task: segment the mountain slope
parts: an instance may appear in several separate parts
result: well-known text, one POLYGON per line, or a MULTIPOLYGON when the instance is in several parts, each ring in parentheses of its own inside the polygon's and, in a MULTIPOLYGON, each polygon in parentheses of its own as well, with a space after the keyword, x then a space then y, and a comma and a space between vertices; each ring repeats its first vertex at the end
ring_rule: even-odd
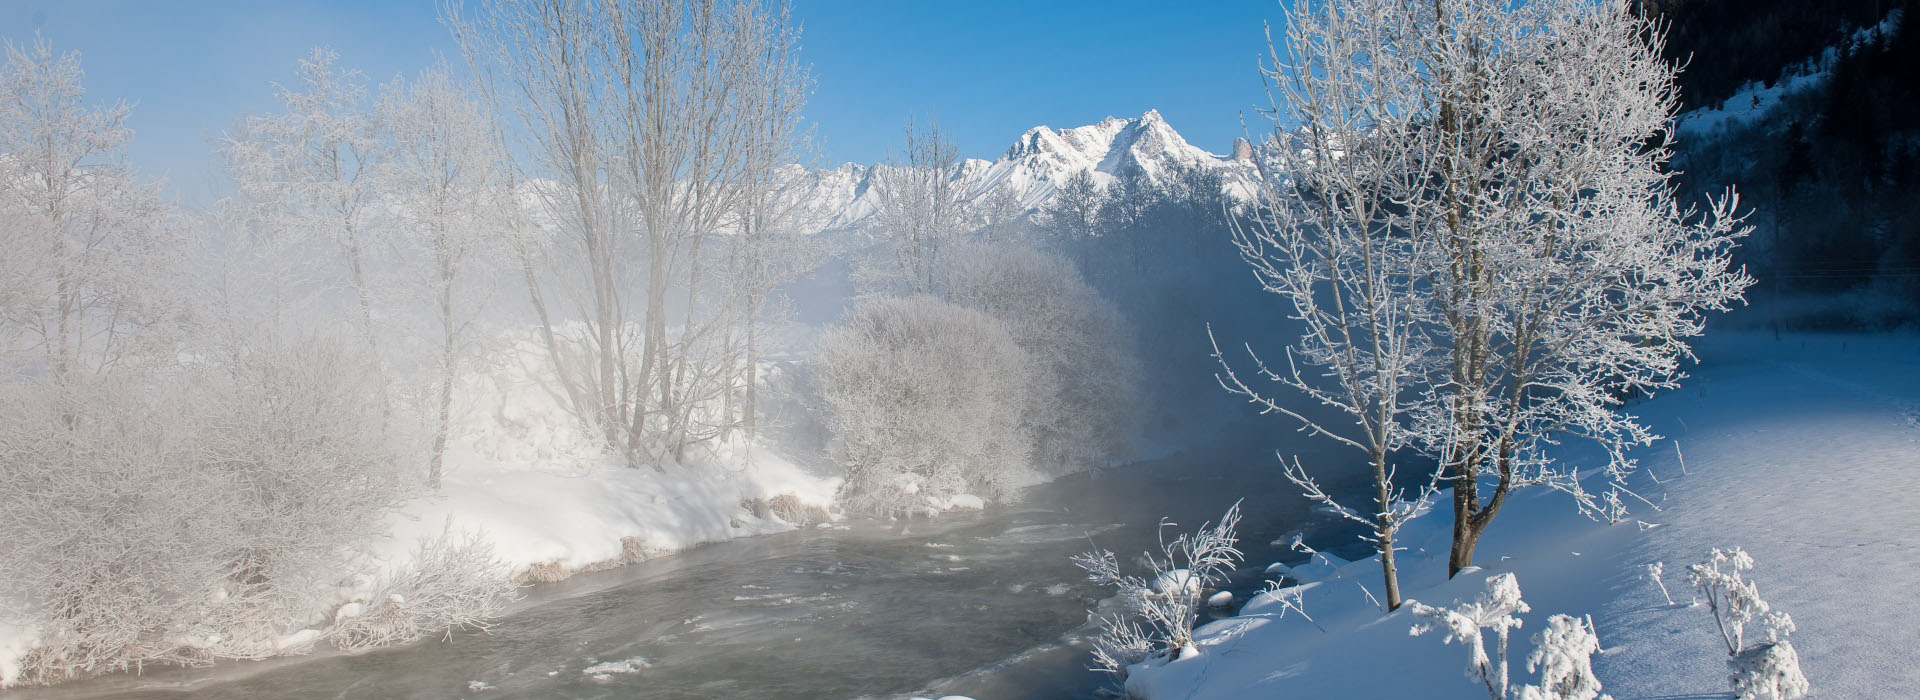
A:
MULTIPOLYGON (((1129 120, 1110 117, 1095 124, 1063 129, 1040 126, 1028 130, 996 160, 964 159, 951 176, 963 203, 971 207, 1006 192, 1024 213, 1045 208, 1059 188, 1078 172, 1090 172, 1096 183, 1106 186, 1127 173, 1138 173, 1155 186, 1161 186, 1175 167, 1218 169, 1228 192, 1242 191, 1257 175, 1248 149, 1237 143, 1233 155, 1219 155, 1188 143, 1155 109, 1129 120)), ((821 170, 789 165, 787 191, 796 205, 795 227, 803 232, 862 228, 869 225, 880 204, 879 182, 885 180, 884 172, 899 166, 887 164, 861 165, 850 163, 821 170)))

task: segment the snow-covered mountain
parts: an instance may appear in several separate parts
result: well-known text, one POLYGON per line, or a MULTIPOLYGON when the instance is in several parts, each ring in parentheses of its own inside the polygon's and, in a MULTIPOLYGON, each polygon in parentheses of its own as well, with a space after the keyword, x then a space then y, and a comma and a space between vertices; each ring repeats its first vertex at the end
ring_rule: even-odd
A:
MULTIPOLYGON (((1160 186, 1175 165, 1218 169, 1228 192, 1244 192, 1257 175, 1247 142, 1237 139, 1230 154, 1218 155, 1187 142, 1155 109, 1134 119, 1109 118, 1094 124, 1058 130, 1042 125, 1028 130, 996 160, 963 159, 952 178, 967 205, 982 202, 998 192, 1007 192, 1027 213, 1045 208, 1056 192, 1077 172, 1091 172, 1094 181, 1104 187, 1126 172, 1140 172, 1149 182, 1160 186)), ((861 228, 872 218, 880 204, 877 183, 891 164, 860 165, 849 163, 824 170, 790 166, 789 191, 796 201, 796 222, 806 231, 861 228)))

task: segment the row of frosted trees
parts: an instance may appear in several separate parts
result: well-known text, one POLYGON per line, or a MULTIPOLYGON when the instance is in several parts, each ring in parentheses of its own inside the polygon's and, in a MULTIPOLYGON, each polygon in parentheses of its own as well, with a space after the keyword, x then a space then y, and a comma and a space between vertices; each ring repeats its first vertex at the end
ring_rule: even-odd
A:
POLYGON ((128 106, 88 100, 78 54, 57 54, 46 41, 8 49, 0 83, 0 320, 0 587, 0 623, 36 630, 35 648, 0 683, 47 682, 154 662, 190 663, 297 651, 317 640, 287 633, 311 626, 340 646, 402 640, 494 615, 513 590, 483 545, 453 533, 422 544, 412 570, 379 570, 364 554, 402 498, 442 480, 449 443, 459 437, 460 395, 485 365, 519 361, 598 453, 628 465, 669 469, 691 444, 754 432, 755 373, 772 288, 789 273, 778 165, 793 161, 808 75, 796 56, 798 33, 783 3, 752 0, 503 0, 448 12, 465 62, 374 86, 324 50, 303 58, 273 113, 242 117, 219 143, 233 193, 205 212, 175 206, 126 162, 128 106), (388 596, 364 602, 353 617, 328 614, 357 576, 388 596))

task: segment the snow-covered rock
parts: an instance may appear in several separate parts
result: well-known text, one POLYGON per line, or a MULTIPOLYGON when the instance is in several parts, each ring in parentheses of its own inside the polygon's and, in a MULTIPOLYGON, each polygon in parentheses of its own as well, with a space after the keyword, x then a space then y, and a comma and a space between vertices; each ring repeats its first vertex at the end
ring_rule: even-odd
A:
POLYGON ((1314 552, 1307 562, 1285 568, 1283 573, 1297 583, 1302 584, 1322 581, 1335 577, 1341 569, 1352 563, 1340 557, 1326 552, 1314 552))
POLYGON ((1174 569, 1160 574, 1155 580, 1152 585, 1153 592, 1159 595, 1169 597, 1184 594, 1189 594, 1197 592, 1201 585, 1200 581, 1193 577, 1188 569, 1174 569))

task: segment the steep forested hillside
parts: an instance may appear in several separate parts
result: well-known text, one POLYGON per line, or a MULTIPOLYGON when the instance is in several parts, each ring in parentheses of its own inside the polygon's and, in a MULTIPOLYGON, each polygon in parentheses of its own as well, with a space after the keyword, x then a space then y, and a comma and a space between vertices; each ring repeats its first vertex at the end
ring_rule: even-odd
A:
POLYGON ((1687 63, 1681 86, 1683 109, 1695 111, 1681 120, 1675 165, 1684 172, 1682 186, 1697 197, 1735 185, 1754 212, 1755 233, 1744 260, 1763 281, 1752 296, 1764 302, 1799 296, 1803 300, 1772 317, 1788 325, 1888 325, 1911 322, 1920 303, 1920 199, 1912 195, 1920 181, 1920 26, 1908 1, 1888 0, 1718 2, 1711 0, 1651 0, 1642 6, 1668 23, 1667 57, 1687 63), (1857 304, 1808 306, 1800 293, 1847 294, 1857 304))

